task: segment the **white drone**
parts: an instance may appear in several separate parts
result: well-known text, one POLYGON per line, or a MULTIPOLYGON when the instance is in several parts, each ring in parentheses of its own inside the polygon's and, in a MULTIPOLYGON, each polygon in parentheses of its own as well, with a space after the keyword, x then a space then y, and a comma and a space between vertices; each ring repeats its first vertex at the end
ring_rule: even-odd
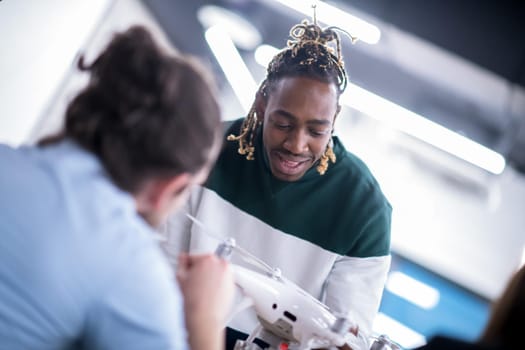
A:
MULTIPOLYGON (((259 323, 245 341, 237 341, 234 350, 256 350, 263 349, 253 341, 258 338, 271 346, 266 350, 306 350, 320 348, 340 347, 353 341, 356 337, 349 329, 354 326, 346 316, 338 317, 325 305, 289 280, 282 276, 281 271, 277 268, 273 268, 241 247, 237 246, 234 239, 230 238, 218 245, 215 253, 222 258, 229 259, 234 251, 248 263, 262 270, 263 274, 232 263, 235 283, 241 290, 244 296, 244 302, 238 305, 234 314, 250 306, 254 307, 259 323)), ((372 345, 371 350, 396 350, 400 347, 390 341, 387 336, 381 335, 372 345)), ((210 235, 218 239, 224 239, 214 235, 197 219, 187 214, 192 221, 203 228, 210 235)))

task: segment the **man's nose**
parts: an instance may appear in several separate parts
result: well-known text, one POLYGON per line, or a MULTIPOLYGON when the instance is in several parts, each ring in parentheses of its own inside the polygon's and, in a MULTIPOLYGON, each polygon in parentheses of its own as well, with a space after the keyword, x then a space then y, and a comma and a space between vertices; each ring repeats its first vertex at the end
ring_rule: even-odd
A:
POLYGON ((299 154, 303 153, 308 150, 308 137, 303 131, 299 130, 294 130, 288 134, 288 136, 284 143, 284 148, 288 151, 294 154, 299 154))

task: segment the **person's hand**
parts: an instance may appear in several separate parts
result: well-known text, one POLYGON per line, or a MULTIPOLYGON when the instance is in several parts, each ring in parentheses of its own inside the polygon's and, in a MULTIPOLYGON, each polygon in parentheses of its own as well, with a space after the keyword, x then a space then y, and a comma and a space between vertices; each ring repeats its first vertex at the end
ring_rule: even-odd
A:
MULTIPOLYGON (((349 328, 348 332, 352 334, 353 336, 358 337, 359 331, 359 327, 356 325, 354 325, 349 328)), ((340 347, 337 347, 337 349, 342 350, 355 350, 351 345, 347 343, 340 347)), ((322 349, 319 350, 329 350, 324 348, 322 349)))
POLYGON ((347 343, 340 347, 337 348, 340 350, 349 350, 368 349, 368 342, 366 336, 359 331, 359 327, 358 325, 354 325, 350 327, 348 331, 352 336, 349 337, 347 343))
POLYGON ((226 318, 231 308, 234 292, 233 275, 228 262, 212 254, 194 256, 183 253, 178 258, 177 278, 184 298, 185 317, 191 349, 219 349, 223 347, 223 334, 226 318))

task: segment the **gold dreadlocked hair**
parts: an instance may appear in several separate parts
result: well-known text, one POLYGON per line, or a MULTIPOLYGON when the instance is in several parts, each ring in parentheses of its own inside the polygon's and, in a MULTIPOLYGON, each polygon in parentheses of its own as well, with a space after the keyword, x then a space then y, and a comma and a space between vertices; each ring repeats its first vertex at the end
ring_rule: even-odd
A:
MULTIPOLYGON (((310 23, 306 20, 292 27, 290 31, 291 39, 287 41, 287 47, 274 56, 267 68, 267 76, 258 89, 258 93, 265 97, 276 82, 284 77, 303 76, 330 83, 334 83, 337 87, 339 95, 344 92, 348 81, 341 52, 340 38, 336 30, 343 31, 336 27, 321 28, 317 24, 314 15, 314 23, 310 23)), ((231 134, 227 137, 227 141, 239 141, 238 153, 246 156, 246 160, 253 160, 255 148, 253 143, 258 127, 263 121, 257 121, 255 106, 255 101, 243 122, 238 136, 231 134)), ((335 164, 336 158, 331 147, 332 141, 327 145, 327 150, 320 160, 317 170, 322 175, 327 171, 329 159, 335 164)), ((356 38, 351 36, 352 42, 355 42, 356 38)))

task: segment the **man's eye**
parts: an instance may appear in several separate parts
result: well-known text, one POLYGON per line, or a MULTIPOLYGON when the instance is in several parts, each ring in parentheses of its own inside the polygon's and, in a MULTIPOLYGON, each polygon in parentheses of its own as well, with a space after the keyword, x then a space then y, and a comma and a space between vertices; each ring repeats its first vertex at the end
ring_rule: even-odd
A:
POLYGON ((326 131, 310 130, 311 135, 316 136, 314 137, 319 137, 323 136, 327 133, 326 131))
POLYGON ((288 124, 280 124, 276 123, 275 126, 280 129, 284 129, 282 130, 290 128, 290 125, 288 124))

